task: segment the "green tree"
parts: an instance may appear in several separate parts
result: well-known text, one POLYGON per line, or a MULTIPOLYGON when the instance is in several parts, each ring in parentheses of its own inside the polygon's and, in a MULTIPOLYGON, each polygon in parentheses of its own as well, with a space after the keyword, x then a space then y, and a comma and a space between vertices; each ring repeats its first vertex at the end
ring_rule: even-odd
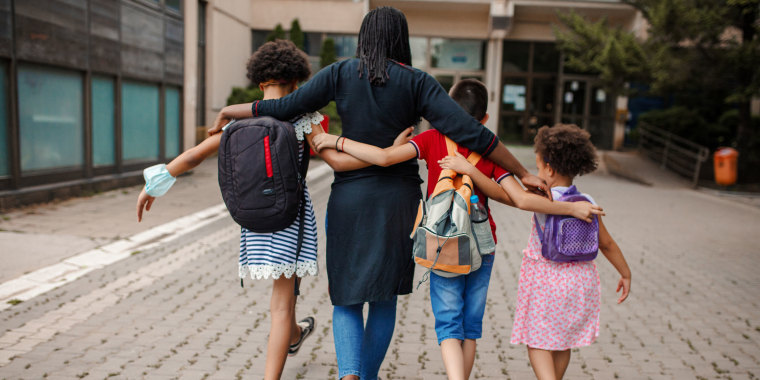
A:
POLYGON ((320 67, 325 67, 337 61, 337 56, 335 44, 334 40, 331 38, 326 38, 323 42, 320 53, 320 67))
POLYGON ((299 20, 297 18, 292 21, 289 37, 290 35, 290 39, 299 49, 304 50, 304 43, 305 37, 303 32, 300 26, 299 20))
POLYGON ((277 39, 286 39, 286 35, 284 30, 281 24, 280 23, 276 24, 276 25, 274 30, 268 34, 266 39, 268 42, 273 41, 277 39))
MULTIPOLYGON (((760 138, 760 132, 753 127, 750 104, 752 97, 760 94, 760 0, 622 0, 642 13, 649 25, 646 39, 640 40, 619 28, 611 27, 605 19, 593 22, 573 13, 559 15, 565 28, 555 28, 559 48, 567 58, 565 64, 572 69, 598 72, 609 90, 619 93, 625 91, 625 82, 648 83, 653 94, 671 96, 674 104, 697 109, 709 123, 717 123, 727 110, 735 109, 739 112, 733 138, 739 150, 746 152, 754 138, 760 138)), ((739 165, 747 170, 747 161, 739 165)))

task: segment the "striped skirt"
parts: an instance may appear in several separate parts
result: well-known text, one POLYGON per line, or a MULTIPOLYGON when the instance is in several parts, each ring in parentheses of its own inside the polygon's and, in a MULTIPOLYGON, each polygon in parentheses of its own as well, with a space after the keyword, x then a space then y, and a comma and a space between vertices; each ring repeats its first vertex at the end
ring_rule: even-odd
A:
POLYGON ((317 257, 317 232, 315 215, 309 193, 307 188, 305 194, 306 202, 304 231, 302 247, 296 264, 296 253, 300 216, 286 229, 271 233, 255 233, 241 226, 241 234, 239 264, 239 277, 244 278, 249 275, 253 279, 276 279, 282 276, 289 278, 295 273, 299 277, 318 274, 317 257))

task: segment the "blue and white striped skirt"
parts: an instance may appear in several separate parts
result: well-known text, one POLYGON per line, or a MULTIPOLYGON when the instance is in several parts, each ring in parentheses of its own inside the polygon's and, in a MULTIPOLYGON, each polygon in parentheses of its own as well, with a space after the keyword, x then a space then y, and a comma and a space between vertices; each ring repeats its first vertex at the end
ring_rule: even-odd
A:
POLYGON ((317 232, 315 215, 307 187, 305 191, 306 202, 304 231, 302 247, 296 264, 296 253, 300 216, 286 229, 271 233, 255 233, 241 226, 241 235, 239 265, 239 274, 242 279, 249 275, 253 279, 276 279, 282 276, 289 278, 295 273, 299 277, 310 275, 314 276, 318 275, 317 256, 317 232))

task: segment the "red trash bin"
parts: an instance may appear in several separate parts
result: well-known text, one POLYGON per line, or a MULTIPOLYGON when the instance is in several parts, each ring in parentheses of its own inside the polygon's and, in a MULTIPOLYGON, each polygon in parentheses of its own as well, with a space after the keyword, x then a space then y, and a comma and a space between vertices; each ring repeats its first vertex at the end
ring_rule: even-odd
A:
POLYGON ((732 148, 720 148, 713 154, 714 163, 715 180, 717 184, 725 186, 736 184, 737 179, 737 161, 739 152, 732 148))

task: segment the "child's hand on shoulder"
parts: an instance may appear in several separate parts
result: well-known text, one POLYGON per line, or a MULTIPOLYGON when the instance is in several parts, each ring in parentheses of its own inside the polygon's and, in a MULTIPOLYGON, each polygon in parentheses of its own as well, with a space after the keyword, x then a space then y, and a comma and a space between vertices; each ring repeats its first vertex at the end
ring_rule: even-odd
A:
POLYGON ((631 278, 621 277, 621 278, 618 283, 617 290, 616 288, 616 293, 622 290, 621 296, 620 297, 617 302, 619 304, 626 300, 629 294, 630 290, 631 282, 631 278))
POLYGON ((414 130, 414 126, 412 126, 405 129, 396 137, 392 146, 399 146, 408 143, 412 138, 412 134, 414 130))
POLYGON ((589 202, 574 202, 572 205, 573 212, 571 215, 575 218, 583 220, 588 223, 592 223, 592 216, 597 215, 604 216, 605 214, 602 208, 589 202))
POLYGON ((465 157, 458 152, 455 152, 456 156, 447 156, 442 159, 438 161, 438 163, 442 169, 449 169, 461 174, 471 175, 472 171, 476 169, 465 157))
POLYGON ((334 135, 326 133, 320 133, 313 137, 313 144, 317 152, 319 152, 323 149, 336 149, 336 143, 339 138, 339 136, 334 135))

